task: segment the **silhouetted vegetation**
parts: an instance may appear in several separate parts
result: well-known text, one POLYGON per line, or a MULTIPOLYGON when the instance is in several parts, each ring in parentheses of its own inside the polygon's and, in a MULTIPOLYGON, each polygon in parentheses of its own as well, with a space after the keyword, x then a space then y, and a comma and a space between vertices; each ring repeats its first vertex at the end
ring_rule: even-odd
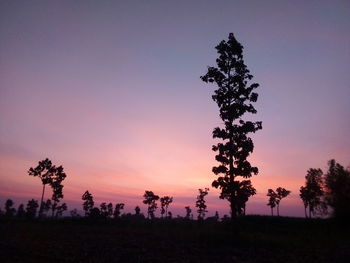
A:
POLYGON ((205 188, 204 190, 202 189, 198 189, 199 193, 198 197, 197 195, 196 207, 199 209, 197 210, 198 216, 198 220, 203 220, 205 216, 205 213, 209 211, 206 210, 207 207, 205 199, 204 199, 207 194, 208 194, 209 188, 205 188))
POLYGON ((83 210, 85 211, 85 215, 88 216, 90 215, 90 213, 94 206, 94 203, 92 194, 89 193, 89 191, 87 191, 83 194, 82 199, 84 201, 83 206, 83 210))
POLYGON ((152 191, 145 191, 145 193, 143 196, 145 200, 143 200, 143 203, 148 205, 147 216, 148 219, 152 219, 155 218, 154 212, 156 211, 157 207, 157 202, 156 202, 159 198, 159 196, 154 194, 152 191))
POLYGON ((173 199, 173 197, 165 196, 161 198, 160 197, 161 207, 161 216, 163 219, 164 213, 167 217, 168 215, 168 208, 171 203, 172 203, 173 199))
POLYGON ((220 117, 224 123, 224 128, 216 127, 213 131, 213 138, 221 139, 223 141, 212 147, 213 151, 217 152, 216 159, 221 165, 213 167, 212 171, 219 177, 213 181, 212 186, 221 189, 221 193, 220 198, 226 199, 230 202, 231 212, 231 219, 240 214, 244 213, 245 203, 251 195, 255 194, 255 190, 252 186, 250 180, 245 180, 239 181, 237 177, 249 178, 254 174, 258 174, 258 168, 253 166, 247 161, 247 157, 253 152, 254 145, 252 139, 246 134, 253 133, 262 128, 262 122, 258 122, 244 121, 242 118, 245 113, 250 113, 254 114, 257 112, 252 103, 256 102, 258 98, 258 94, 252 91, 258 88, 259 84, 255 83, 248 85, 248 82, 253 78, 243 60, 243 47, 236 39, 232 33, 230 33, 227 41, 223 40, 215 47, 219 55, 216 61, 218 67, 208 67, 207 73, 200 78, 207 83, 214 83, 219 87, 214 92, 212 99, 217 103, 220 113, 220 117), (249 191, 241 191, 245 187, 250 187, 249 191))
POLYGON ((291 193, 290 191, 285 189, 286 188, 278 187, 275 191, 271 189, 268 189, 268 191, 267 195, 269 198, 268 204, 267 205, 271 207, 271 214, 273 217, 273 208, 276 207, 277 209, 277 214, 279 217, 279 206, 282 199, 286 197, 291 193))

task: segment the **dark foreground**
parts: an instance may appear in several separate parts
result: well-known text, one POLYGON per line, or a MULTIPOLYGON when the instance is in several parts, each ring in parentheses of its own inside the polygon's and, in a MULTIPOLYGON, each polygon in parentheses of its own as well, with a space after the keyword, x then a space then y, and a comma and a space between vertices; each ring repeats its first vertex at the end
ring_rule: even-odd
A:
POLYGON ((280 263, 289 262, 350 262, 350 237, 349 224, 332 220, 312 220, 276 217, 249 216, 237 219, 234 224, 227 222, 202 222, 178 220, 162 220, 152 221, 131 219, 109 222, 93 222, 80 219, 76 220, 71 219, 36 221, 8 220, 0 220, 0 262, 276 262, 280 263))

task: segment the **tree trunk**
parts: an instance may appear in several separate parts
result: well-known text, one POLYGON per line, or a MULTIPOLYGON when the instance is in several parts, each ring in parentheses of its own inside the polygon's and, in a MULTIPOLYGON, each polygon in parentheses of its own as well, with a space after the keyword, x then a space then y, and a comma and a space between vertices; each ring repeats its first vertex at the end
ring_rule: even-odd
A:
POLYGON ((307 208, 308 207, 304 206, 305 214, 306 219, 308 217, 307 214, 307 208))
POLYGON ((42 212, 43 207, 43 203, 45 188, 46 184, 43 184, 43 187, 41 199, 39 211, 39 216, 41 216, 43 211, 42 212))
POLYGON ((277 216, 279 216, 279 203, 277 206, 277 216))
MULTIPOLYGON (((233 157, 231 153, 230 154, 229 160, 230 166, 230 171, 229 169, 230 179, 231 188, 230 191, 230 197, 231 215, 231 219, 232 221, 235 217, 236 219, 237 213, 235 203, 236 202, 235 198, 234 179, 234 173, 233 169, 234 169, 233 161, 233 157)), ((230 133, 230 145, 232 146, 233 143, 232 138, 232 128, 231 126, 230 133)))

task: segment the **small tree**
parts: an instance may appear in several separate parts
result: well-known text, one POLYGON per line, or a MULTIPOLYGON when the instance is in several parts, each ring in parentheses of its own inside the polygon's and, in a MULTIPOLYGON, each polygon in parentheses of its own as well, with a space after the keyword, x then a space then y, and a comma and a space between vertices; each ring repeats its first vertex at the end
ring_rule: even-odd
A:
POLYGON ((237 187, 237 200, 236 205, 237 203, 237 207, 236 209, 239 215, 245 215, 246 213, 246 204, 249 198, 250 197, 256 194, 256 190, 252 185, 250 180, 244 180, 240 182, 236 182, 237 184, 236 189, 237 187))
POLYGON ((302 200, 304 204, 305 211, 305 215, 307 218, 307 213, 306 211, 309 207, 309 217, 311 218, 312 214, 324 214, 326 208, 322 199, 324 195, 323 188, 323 179, 322 177, 323 173, 321 169, 315 169, 311 168, 307 171, 305 186, 300 187, 300 195, 299 195, 302 200))
POLYGON ((198 211, 198 220, 203 220, 207 211, 206 209, 207 207, 205 199, 204 199, 207 194, 208 194, 209 188, 205 188, 204 190, 202 189, 198 189, 199 193, 198 197, 197 195, 196 207, 198 208, 197 213, 198 211))
POLYGON ((136 206, 135 209, 135 215, 138 215, 136 216, 140 215, 140 212, 141 210, 139 206, 136 206))
POLYGON ((188 220, 192 218, 191 212, 192 212, 191 208, 188 206, 185 207, 186 211, 186 214, 185 219, 189 219, 188 220))
POLYGON ((159 198, 159 196, 154 194, 152 191, 145 191, 145 194, 142 196, 146 199, 142 201, 144 202, 143 203, 148 205, 148 214, 147 218, 149 219, 149 218, 153 219, 155 217, 154 213, 157 208, 157 204, 156 202, 159 198))
POLYGON ((110 218, 113 216, 113 204, 112 203, 108 203, 107 208, 107 217, 110 218))
POLYGON ((277 202, 277 195, 274 190, 270 189, 268 189, 268 191, 267 196, 269 197, 268 204, 266 205, 270 206, 271 210, 271 214, 273 217, 273 210, 276 206, 277 202))
POLYGON ((173 199, 173 197, 165 196, 161 198, 160 197, 161 209, 161 213, 162 219, 164 214, 167 215, 168 213, 168 206, 172 203, 173 199))
POLYGON ((291 191, 284 189, 286 188, 278 187, 276 190, 277 195, 276 200, 277 210, 277 214, 279 217, 279 206, 282 199, 288 196, 291 192, 291 191))
POLYGON ((325 177, 325 190, 326 204, 333 209, 333 216, 338 217, 346 218, 350 218, 350 170, 345 168, 332 159, 328 163, 328 169, 327 173, 325 177))
POLYGON ((94 203, 92 194, 89 193, 89 191, 87 191, 83 194, 82 199, 84 201, 83 205, 83 209, 85 212, 85 216, 88 216, 93 208, 94 208, 94 203))
MULTIPOLYGON (((121 213, 121 210, 125 209, 124 208, 124 203, 118 203, 115 205, 114 216, 115 219, 120 217, 121 213)), ((139 214, 139 211, 138 212, 139 214)))
POLYGON ((216 127, 213 131, 213 138, 221 139, 223 141, 212 147, 213 151, 217 152, 216 159, 220 164, 212 169, 213 173, 219 177, 213 181, 212 186, 221 189, 220 199, 226 199, 230 202, 231 214, 231 218, 236 217, 239 213, 239 206, 238 187, 239 177, 248 178, 254 174, 258 174, 258 168, 252 166, 247 159, 249 155, 253 152, 254 146, 252 139, 247 134, 253 133, 262 128, 262 122, 244 121, 242 118, 245 113, 255 114, 257 112, 252 103, 256 102, 258 97, 258 93, 252 92, 260 85, 256 83, 248 85, 248 82, 253 78, 243 60, 243 46, 236 39, 232 33, 230 33, 227 41, 223 40, 215 47, 219 55, 216 61, 218 67, 208 67, 207 73, 200 78, 207 83, 215 83, 218 87, 214 92, 212 99, 217 103, 220 113, 220 117, 224 124, 224 128, 216 127))
POLYGON ((39 206, 37 201, 33 199, 32 199, 28 201, 26 209, 26 214, 27 218, 31 219, 35 218, 37 211, 37 210, 39 206))
POLYGON ((22 204, 20 204, 17 210, 17 212, 16 216, 19 218, 24 218, 26 215, 25 208, 24 210, 24 205, 22 204))
POLYGON ((7 199, 6 203, 5 204, 5 216, 9 217, 13 217, 15 215, 16 211, 17 210, 13 207, 14 203, 11 199, 7 199))

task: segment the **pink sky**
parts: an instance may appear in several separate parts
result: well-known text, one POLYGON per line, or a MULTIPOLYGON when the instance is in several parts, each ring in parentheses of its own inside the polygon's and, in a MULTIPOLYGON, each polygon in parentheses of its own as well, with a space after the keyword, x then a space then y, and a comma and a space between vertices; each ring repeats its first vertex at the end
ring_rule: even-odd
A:
MULTIPOLYGON (((27 170, 45 158, 49 158, 57 165, 63 165, 68 176, 64 183, 64 201, 69 204, 69 209, 81 208, 81 196, 87 189, 93 194, 98 205, 102 202, 124 202, 128 213, 138 204, 145 213, 146 207, 141 203, 144 190, 152 190, 157 194, 175 196, 171 209, 174 214, 185 214, 184 206, 194 206, 198 188, 209 187, 214 178, 211 169, 215 162, 211 147, 215 142, 211 137, 212 129, 220 124, 218 108, 211 99, 213 89, 202 83, 199 77, 204 74, 208 65, 214 65, 216 56, 215 45, 232 31, 244 47, 245 62, 260 85, 256 115, 246 117, 263 121, 263 129, 253 136, 255 150, 249 161, 260 169, 259 175, 251 178, 258 193, 248 201, 248 214, 269 214, 266 195, 267 189, 282 186, 292 191, 291 195, 281 202, 281 215, 303 216, 303 207, 298 195, 298 188, 303 185, 306 172, 311 167, 326 170, 327 161, 332 158, 346 167, 350 164, 349 82, 350 40, 350 5, 343 1, 308 3, 301 1, 285 4, 275 1, 234 4, 230 1, 222 1, 224 8, 210 1, 205 4, 183 1, 168 3, 157 1, 147 4, 136 2, 99 3, 87 1, 39 3, 12 1, 0 3, 0 207, 8 197, 14 199, 17 205, 31 198, 39 199, 41 191, 40 179, 28 176, 27 170)), ((219 191, 211 188, 207 201, 210 216, 218 210, 221 215, 228 212, 228 201, 219 200, 219 191)))

